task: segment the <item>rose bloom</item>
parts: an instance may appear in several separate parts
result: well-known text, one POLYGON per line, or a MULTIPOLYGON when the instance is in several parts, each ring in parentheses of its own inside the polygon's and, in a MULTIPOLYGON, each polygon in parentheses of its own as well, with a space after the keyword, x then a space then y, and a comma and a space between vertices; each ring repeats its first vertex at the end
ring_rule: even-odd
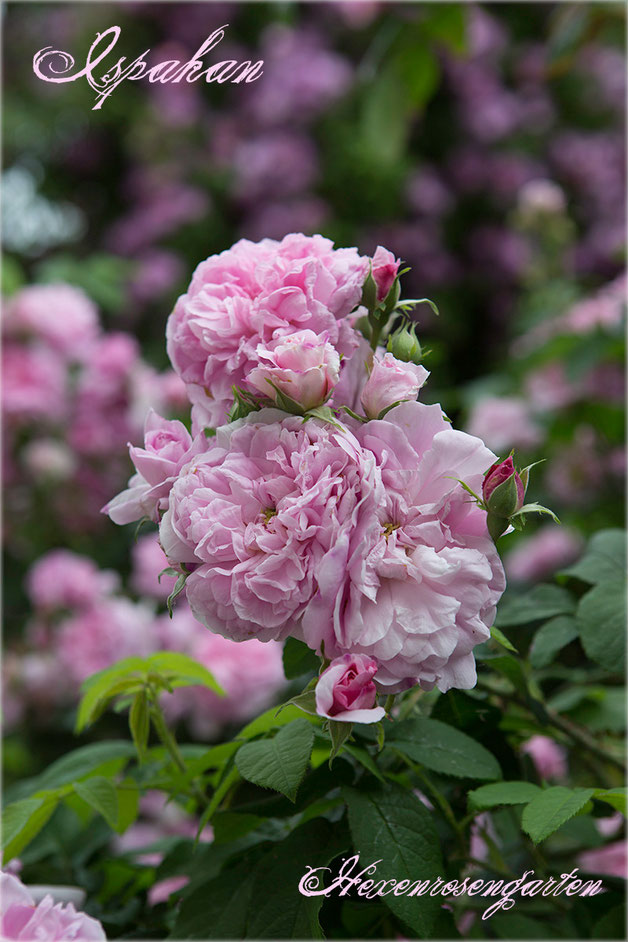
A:
POLYGON ((92 605, 115 591, 119 583, 119 576, 112 571, 100 571, 90 557, 84 557, 67 550, 60 549, 50 551, 40 558, 30 569, 27 576, 26 586, 33 608, 43 610, 66 609, 83 609, 92 605))
POLYGON ((80 360, 99 334, 100 326, 96 307, 82 290, 67 284, 48 284, 25 287, 7 301, 3 326, 4 333, 11 336, 34 336, 68 360, 80 360))
POLYGON ((577 857, 577 866, 588 873, 619 877, 623 879, 628 879, 628 845, 626 840, 621 840, 596 849, 589 850, 582 853, 577 857))
POLYGON ((376 688, 373 678, 377 671, 377 661, 364 655, 346 654, 333 660, 326 670, 320 675, 315 689, 316 709, 318 714, 334 721, 368 723, 377 722, 385 716, 385 710, 381 707, 376 706, 376 688))
POLYGON ((310 647, 334 658, 346 652, 363 653, 378 660, 377 682, 378 689, 394 693, 419 683, 426 689, 470 688, 477 682, 472 648, 489 637, 497 603, 505 587, 503 568, 486 528, 486 514, 467 498, 456 477, 478 491, 485 471, 496 459, 480 440, 449 427, 438 405, 427 406, 408 401, 394 408, 384 420, 355 425, 354 432, 365 454, 374 456, 385 491, 375 510, 378 526, 374 532, 365 525, 342 531, 316 569, 318 590, 303 617, 303 636, 310 647))
POLYGON ((372 419, 376 419, 380 413, 398 401, 416 399, 418 392, 425 382, 429 374, 422 366, 398 360, 390 353, 386 353, 381 358, 375 353, 370 375, 361 393, 361 403, 367 416, 372 419))
POLYGON ((347 357, 358 342, 350 325, 345 319, 359 303, 363 283, 368 271, 368 259, 359 256, 356 249, 333 249, 333 243, 322 237, 290 234, 280 242, 265 239, 258 243, 241 240, 230 249, 207 259, 197 267, 187 293, 179 298, 167 326, 168 353, 176 371, 186 383, 193 410, 194 427, 224 423, 233 400, 232 385, 242 386, 259 362, 256 348, 304 327, 318 334, 327 331, 330 344, 347 357))
POLYGON ((7 941, 14 940, 45 940, 45 942, 67 942, 97 940, 106 940, 101 923, 82 912, 77 912, 71 902, 66 905, 60 903, 54 904, 52 897, 47 895, 36 905, 28 889, 18 877, 5 872, 0 874, 0 926, 2 939, 7 941))
POLYGON ((233 424, 219 428, 206 454, 187 464, 172 487, 169 510, 161 521, 160 540, 170 561, 196 566, 186 583, 187 598, 196 617, 209 628, 233 640, 281 640, 298 631, 303 612, 317 590, 316 578, 319 565, 345 531, 359 532, 362 527, 378 529, 375 507, 383 500, 383 489, 373 455, 365 453, 351 432, 317 420, 288 416, 279 410, 265 409, 233 424))
POLYGON ((339 378, 340 360, 338 353, 328 341, 328 334, 317 335, 311 330, 296 331, 267 345, 259 344, 257 350, 260 365, 250 372, 247 381, 253 390, 277 402, 278 391, 294 400, 306 411, 321 405, 326 401, 339 378))

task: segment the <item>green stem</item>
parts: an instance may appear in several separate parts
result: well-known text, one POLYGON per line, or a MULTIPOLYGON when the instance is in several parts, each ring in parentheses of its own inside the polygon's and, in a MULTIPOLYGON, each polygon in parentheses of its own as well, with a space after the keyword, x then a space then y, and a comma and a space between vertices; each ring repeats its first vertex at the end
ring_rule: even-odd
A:
MULTIPOLYGON (((149 697, 151 701, 150 714, 155 730, 160 739, 170 756, 175 766, 183 775, 187 776, 188 770, 175 738, 173 734, 167 725, 161 709, 156 699, 154 691, 150 690, 149 697)), ((193 781, 191 785, 193 796, 200 806, 207 805, 207 799, 203 792, 193 781)))
POLYGON ((460 827, 449 803, 439 791, 432 783, 427 775, 420 768, 401 752, 395 749, 397 754, 409 767, 429 792, 446 820, 454 832, 460 849, 463 854, 466 854, 466 843, 463 832, 460 827))

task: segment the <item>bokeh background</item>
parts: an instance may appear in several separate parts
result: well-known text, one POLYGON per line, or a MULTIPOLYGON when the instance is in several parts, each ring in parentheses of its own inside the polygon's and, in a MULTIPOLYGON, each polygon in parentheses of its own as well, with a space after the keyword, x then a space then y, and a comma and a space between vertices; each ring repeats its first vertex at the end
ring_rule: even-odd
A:
MULTIPOLYGON (((404 296, 432 298, 441 316, 423 304, 414 311, 430 377, 422 399, 441 402, 456 425, 479 435, 502 456, 515 447, 519 466, 546 459, 533 471, 529 497, 556 510, 563 526, 537 519, 502 542, 512 592, 546 578, 575 559, 592 532, 624 524, 625 10, 621 3, 193 3, 134 3, 8 3, 4 13, 3 406, 6 775, 10 781, 32 773, 69 748, 79 682, 123 655, 170 646, 210 662, 232 694, 230 711, 194 691, 182 693, 171 716, 202 742, 246 717, 234 705, 246 701, 252 714, 278 695, 282 682, 281 651, 266 647, 266 686, 259 683, 259 652, 234 656, 180 609, 171 623, 163 613, 172 578, 155 579, 165 564, 150 528, 134 543, 129 528, 116 528, 99 508, 124 486, 131 471, 125 444, 139 441, 148 406, 174 418, 185 413, 184 389, 167 364, 164 336, 167 317, 198 261, 240 239, 280 238, 290 231, 318 232, 370 255, 382 243, 412 269, 403 279, 404 296), (116 24, 123 30, 114 58, 150 50, 149 62, 188 58, 214 29, 228 23, 226 39, 208 60, 264 58, 264 76, 250 85, 124 83, 94 112, 95 95, 84 80, 55 86, 35 78, 31 57, 45 45, 71 52, 81 63, 97 32, 116 24)), ((604 692, 606 723, 621 724, 621 680, 604 692)), ((584 694, 563 709, 581 711, 584 694)))

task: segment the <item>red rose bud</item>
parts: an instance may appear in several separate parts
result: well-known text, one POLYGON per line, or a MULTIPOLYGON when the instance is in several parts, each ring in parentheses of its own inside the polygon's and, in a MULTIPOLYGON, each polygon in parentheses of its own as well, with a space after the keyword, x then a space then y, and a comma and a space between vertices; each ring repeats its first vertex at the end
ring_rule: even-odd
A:
POLYGON ((380 302, 386 298, 391 290, 396 279, 400 264, 400 260, 395 258, 394 254, 379 245, 372 259, 372 275, 377 287, 377 300, 380 302))
POLYGON ((482 492, 484 500, 490 513, 499 517, 508 518, 522 508, 525 495, 525 486, 515 468, 512 456, 493 465, 485 475, 482 492))

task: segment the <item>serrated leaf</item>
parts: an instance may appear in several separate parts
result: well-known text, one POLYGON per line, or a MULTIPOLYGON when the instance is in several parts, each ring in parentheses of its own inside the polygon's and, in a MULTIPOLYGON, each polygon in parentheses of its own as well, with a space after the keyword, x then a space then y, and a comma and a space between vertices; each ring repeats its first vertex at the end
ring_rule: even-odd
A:
POLYGON ((532 666, 537 669, 545 667, 552 663, 556 654, 569 643, 578 637, 578 630, 574 618, 570 616, 557 616, 544 624, 535 634, 529 653, 529 659, 532 666))
POLYGON ((116 829, 118 822, 119 807, 117 791, 114 785, 110 780, 103 777, 96 776, 84 781, 74 783, 74 792, 92 808, 103 816, 112 829, 116 829))
POLYGON ((2 812, 2 836, 3 860, 5 865, 10 860, 22 853, 24 849, 37 835, 48 821, 57 806, 59 799, 58 795, 53 792, 48 795, 20 801, 8 806, 2 812))
POLYGON ((486 748, 464 733, 440 721, 426 718, 408 720, 395 724, 388 735, 386 745, 396 748, 413 761, 441 774, 464 778, 479 779, 501 779, 501 771, 497 760, 486 748))
POLYGON ((583 647, 588 657, 610 672, 624 673, 625 669, 626 641, 625 633, 626 617, 626 591, 624 578, 601 582, 591 589, 580 599, 576 615, 576 622, 583 647))
POLYGON ((329 762, 330 768, 334 759, 342 747, 346 740, 350 738, 353 727, 353 723, 347 723, 329 720, 329 730, 332 744, 332 748, 330 753, 329 762))
POLYGON ((522 595, 514 596, 507 596, 498 607, 496 622, 497 626, 501 628, 522 625, 556 616, 573 614, 575 610, 575 601, 567 590, 558 586, 546 584, 541 584, 522 595))
POLYGON ((469 811, 481 811, 502 805, 511 805, 526 804, 535 798, 541 792, 541 788, 533 783, 521 781, 491 783, 469 792, 468 797, 469 811))
MULTIPOLYGON (((444 872, 439 839, 431 814, 416 796, 397 785, 380 785, 366 792, 344 787, 343 794, 347 803, 354 851, 361 857, 353 872, 355 876, 364 868, 378 861, 376 873, 367 875, 378 882, 383 879, 399 881, 433 880, 444 872)), ((420 896, 416 897, 398 896, 389 893, 382 899, 390 910, 418 934, 420 938, 429 938, 442 903, 438 897, 420 896)))
POLYGON ((606 529, 598 532, 592 536, 581 559, 568 568, 561 571, 559 575, 578 579, 593 585, 617 578, 624 578, 626 570, 626 532, 620 529, 606 529))
POLYGON ((531 838, 535 844, 540 843, 552 834, 563 824, 579 812, 594 794, 596 789, 588 788, 571 789, 561 786, 555 786, 544 790, 525 807, 522 817, 522 828, 531 838))
POLYGON ((313 746, 314 734, 312 727, 308 721, 300 718, 281 729, 273 738, 247 743, 240 748, 235 759, 237 768, 242 777, 258 785, 278 791, 294 802, 299 785, 305 773, 313 746))
POLYGON ((124 833, 136 820, 138 815, 140 794, 137 784, 131 779, 126 779, 116 787, 118 805, 118 816, 115 829, 118 834, 124 833))
MULTIPOLYGON (((126 760, 135 756, 135 750, 132 744, 125 740, 113 740, 85 745, 67 754, 54 762, 40 775, 20 782, 17 790, 20 798, 25 798, 36 792, 58 788, 88 776, 103 768, 107 768, 107 774, 114 775, 125 764, 126 760)), ((14 790, 12 785, 11 790, 12 795, 14 790)), ((105 774, 102 770, 100 774, 105 774)))
MULTIPOLYGON (((246 740, 254 738, 267 732, 275 728, 279 728, 287 725, 297 719, 304 719, 303 714, 295 705, 287 705, 278 712, 277 707, 271 707, 261 715, 244 726, 236 736, 236 740, 246 740)), ((313 725, 320 725, 320 719, 312 717, 310 721, 313 725)))

